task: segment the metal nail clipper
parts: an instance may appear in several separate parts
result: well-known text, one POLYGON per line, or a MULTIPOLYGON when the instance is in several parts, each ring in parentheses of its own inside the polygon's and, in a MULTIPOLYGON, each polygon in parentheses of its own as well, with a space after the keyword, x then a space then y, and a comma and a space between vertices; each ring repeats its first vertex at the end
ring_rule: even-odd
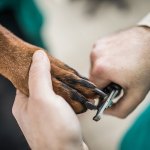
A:
POLYGON ((121 91, 121 87, 119 85, 112 83, 111 84, 102 90, 97 89, 97 93, 98 91, 101 96, 97 105, 94 105, 89 102, 86 103, 87 108, 91 110, 97 110, 96 114, 93 118, 94 121, 99 121, 102 117, 104 110, 107 109, 107 108, 112 106, 113 102, 114 99, 119 95, 121 91))

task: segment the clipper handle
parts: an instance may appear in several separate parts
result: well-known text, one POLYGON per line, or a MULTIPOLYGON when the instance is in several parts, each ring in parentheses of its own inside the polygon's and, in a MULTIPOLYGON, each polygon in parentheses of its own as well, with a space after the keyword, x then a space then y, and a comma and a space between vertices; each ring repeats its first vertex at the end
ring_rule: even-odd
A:
POLYGON ((97 112, 95 116, 93 118, 94 121, 98 121, 100 120, 105 109, 107 109, 107 108, 112 106, 113 101, 112 100, 120 94, 122 88, 118 85, 114 83, 112 83, 104 89, 103 88, 103 92, 107 94, 108 96, 105 98, 103 103, 102 104, 99 100, 99 103, 97 107, 97 112))

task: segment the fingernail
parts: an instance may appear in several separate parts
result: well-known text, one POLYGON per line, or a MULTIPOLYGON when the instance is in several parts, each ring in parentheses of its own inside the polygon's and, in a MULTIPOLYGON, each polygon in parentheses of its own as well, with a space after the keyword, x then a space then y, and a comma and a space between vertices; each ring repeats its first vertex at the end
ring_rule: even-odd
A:
POLYGON ((43 59, 45 56, 45 52, 43 50, 39 50, 35 52, 33 56, 33 59, 38 61, 43 59))

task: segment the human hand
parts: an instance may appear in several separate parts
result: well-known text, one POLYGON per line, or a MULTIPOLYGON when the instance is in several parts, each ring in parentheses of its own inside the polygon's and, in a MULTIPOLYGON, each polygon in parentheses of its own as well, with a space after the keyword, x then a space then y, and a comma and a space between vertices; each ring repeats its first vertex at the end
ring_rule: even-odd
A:
POLYGON ((109 36, 101 39, 96 42, 91 53, 91 62, 90 79, 101 88, 103 88, 112 82, 116 83, 122 87, 124 91, 124 94, 122 98, 110 108, 105 111, 108 114, 123 118, 132 112, 146 96, 150 88, 150 79, 149 74, 150 76, 150 29, 147 27, 136 27, 129 29, 109 36))
POLYGON ((19 91, 17 92, 15 100, 12 111, 18 123, 30 146, 34 150, 50 150, 48 149, 55 150, 62 149, 69 150, 82 149, 86 149, 86 146, 82 140, 80 125, 78 120, 75 114, 72 109, 64 99, 54 93, 52 85, 50 73, 50 65, 49 60, 46 56, 46 54, 42 51, 35 52, 29 74, 29 97, 26 96, 19 91))

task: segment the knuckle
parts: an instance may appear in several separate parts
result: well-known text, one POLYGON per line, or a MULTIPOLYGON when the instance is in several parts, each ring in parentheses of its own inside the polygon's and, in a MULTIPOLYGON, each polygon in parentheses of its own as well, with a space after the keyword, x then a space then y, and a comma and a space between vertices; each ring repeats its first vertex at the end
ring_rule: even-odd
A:
POLYGON ((94 48, 91 53, 90 56, 91 60, 95 60, 97 55, 97 53, 98 53, 96 48, 94 48))
POLYGON ((96 61, 95 65, 94 66, 93 74, 95 75, 104 73, 106 69, 105 66, 105 61, 101 59, 101 60, 96 61))
POLYGON ((96 61, 97 58, 102 58, 103 55, 104 57, 104 51, 107 45, 107 44, 104 39, 104 41, 102 40, 100 40, 94 43, 96 44, 93 45, 93 49, 90 55, 90 59, 93 61, 96 61))
POLYGON ((105 48, 108 44, 108 38, 106 37, 104 38, 102 38, 98 40, 95 44, 95 49, 97 49, 101 50, 105 48))
POLYGON ((94 50, 98 45, 99 44, 99 40, 95 41, 95 43, 93 45, 94 50))
POLYGON ((97 43, 95 42, 92 47, 94 49, 96 47, 97 43))

